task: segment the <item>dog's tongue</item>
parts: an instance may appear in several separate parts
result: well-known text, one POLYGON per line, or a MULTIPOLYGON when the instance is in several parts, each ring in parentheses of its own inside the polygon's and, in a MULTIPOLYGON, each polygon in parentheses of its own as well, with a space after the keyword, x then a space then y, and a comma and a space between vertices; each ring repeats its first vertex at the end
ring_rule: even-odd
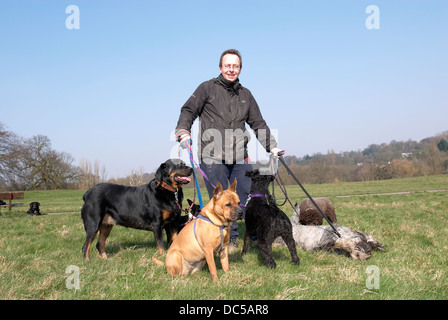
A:
POLYGON ((188 177, 184 176, 178 176, 177 175, 176 180, 182 183, 188 183, 192 180, 188 177))

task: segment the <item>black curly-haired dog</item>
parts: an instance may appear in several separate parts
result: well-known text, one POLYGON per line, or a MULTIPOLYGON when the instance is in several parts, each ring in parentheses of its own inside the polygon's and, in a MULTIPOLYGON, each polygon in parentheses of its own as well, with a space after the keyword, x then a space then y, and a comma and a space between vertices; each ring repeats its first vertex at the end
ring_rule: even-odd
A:
POLYGON ((107 258, 105 251, 105 242, 112 228, 116 224, 131 228, 154 231, 157 250, 162 254, 165 250, 162 229, 165 228, 168 243, 177 235, 183 197, 182 185, 191 182, 189 177, 194 171, 181 160, 175 162, 168 160, 156 170, 155 178, 146 185, 135 187, 106 183, 102 183, 93 187, 83 195, 84 204, 82 208, 81 213, 86 233, 86 239, 82 249, 84 257, 88 260, 90 246, 99 231, 99 239, 96 246, 102 258, 107 258))
POLYGON ((268 267, 275 268, 276 264, 273 258, 272 251, 272 244, 276 238, 280 236, 286 244, 290 252, 292 258, 292 262, 298 265, 300 264, 300 260, 297 254, 296 248, 292 232, 292 224, 284 212, 280 210, 272 199, 268 202, 269 195, 268 190, 269 183, 274 180, 274 176, 270 175, 260 175, 259 170, 247 171, 245 175, 252 179, 252 183, 250 193, 249 200, 246 206, 245 221, 246 225, 246 229, 242 254, 247 253, 251 237, 258 236, 258 248, 268 267))
POLYGON ((34 215, 41 215, 39 205, 40 207, 40 203, 38 202, 32 202, 31 201, 29 211, 28 209, 27 214, 34 215))

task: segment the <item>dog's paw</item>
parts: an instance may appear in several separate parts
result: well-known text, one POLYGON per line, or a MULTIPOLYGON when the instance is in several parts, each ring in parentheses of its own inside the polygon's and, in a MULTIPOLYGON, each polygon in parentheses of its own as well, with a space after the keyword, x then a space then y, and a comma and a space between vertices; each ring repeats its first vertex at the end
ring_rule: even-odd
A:
POLYGON ((296 258, 298 259, 294 259, 293 258, 292 263, 298 266, 300 265, 300 258, 296 258))

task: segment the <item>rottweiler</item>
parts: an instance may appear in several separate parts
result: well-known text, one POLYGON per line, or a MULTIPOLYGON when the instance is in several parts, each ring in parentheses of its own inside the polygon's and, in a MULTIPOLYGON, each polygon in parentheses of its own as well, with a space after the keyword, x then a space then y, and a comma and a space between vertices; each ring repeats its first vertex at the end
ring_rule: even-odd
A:
POLYGON ((83 196, 84 204, 81 210, 81 214, 86 232, 86 239, 82 249, 84 258, 88 259, 90 246, 99 231, 99 239, 96 246, 101 256, 107 258, 105 251, 105 242, 111 231, 112 227, 116 224, 131 228, 154 231, 157 250, 162 255, 165 251, 162 228, 166 230, 168 243, 177 236, 183 196, 182 186, 192 181, 189 177, 194 171, 181 160, 174 161, 168 160, 159 166, 155 174, 155 178, 146 185, 135 187, 106 183, 98 184, 87 191, 83 196))
POLYGON ((242 217, 243 212, 240 206, 240 200, 235 191, 237 182, 236 178, 230 188, 224 191, 221 184, 218 182, 212 198, 202 209, 198 217, 185 226, 174 240, 167 253, 165 263, 154 257, 153 261, 160 265, 165 265, 168 273, 173 276, 177 275, 182 276, 188 275, 202 269, 207 262, 213 282, 218 281, 217 271, 214 259, 214 253, 219 253, 222 268, 224 272, 229 272, 228 246, 230 235, 230 227, 234 221, 242 217))

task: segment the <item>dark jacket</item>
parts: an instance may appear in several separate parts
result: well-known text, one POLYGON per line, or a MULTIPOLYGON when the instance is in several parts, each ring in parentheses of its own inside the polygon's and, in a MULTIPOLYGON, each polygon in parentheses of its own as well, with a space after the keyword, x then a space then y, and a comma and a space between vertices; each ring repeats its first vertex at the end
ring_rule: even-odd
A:
POLYGON ((193 123, 199 116, 199 147, 198 153, 200 158, 210 158, 234 163, 242 161, 248 157, 247 144, 251 140, 244 123, 248 123, 263 147, 268 151, 277 146, 275 139, 271 135, 270 130, 262 116, 257 103, 249 90, 241 85, 238 80, 232 83, 219 74, 219 77, 203 82, 194 92, 181 109, 180 116, 176 128, 176 132, 181 129, 190 131, 193 123))

